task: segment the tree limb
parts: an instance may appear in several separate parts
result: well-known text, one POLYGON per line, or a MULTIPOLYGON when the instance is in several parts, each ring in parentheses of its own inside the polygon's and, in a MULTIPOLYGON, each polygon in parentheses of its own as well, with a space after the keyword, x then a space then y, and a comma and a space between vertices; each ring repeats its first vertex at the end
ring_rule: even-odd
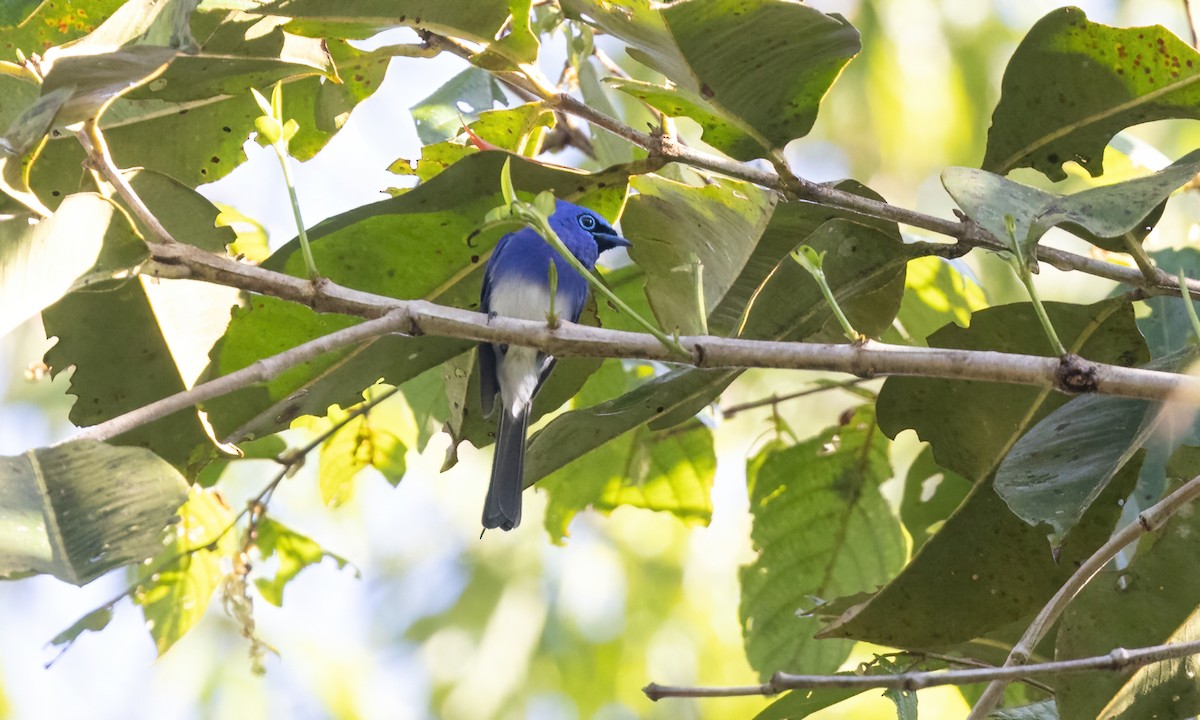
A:
POLYGON ((788 690, 829 688, 860 689, 884 688, 911 691, 946 685, 964 685, 1000 679, 1007 682, 1035 676, 1050 676, 1089 671, 1120 671, 1177 658, 1200 654, 1200 640, 1127 650, 1119 647, 1105 655, 1015 667, 986 668, 871 675, 803 675, 776 673, 769 682, 759 685, 719 687, 693 687, 663 686, 652 682, 642 690, 653 702, 665 697, 725 697, 762 695, 771 696, 788 690))
POLYGON ((818 370, 847 373, 863 378, 897 375, 996 382, 1050 388, 1067 394, 1090 393, 1200 405, 1200 377, 1097 363, 1072 355, 1057 358, 996 352, 900 346, 869 340, 857 345, 757 340, 712 336, 688 336, 678 339, 688 355, 686 361, 651 335, 561 322, 555 329, 545 323, 489 315, 419 300, 398 300, 342 287, 327 280, 318 284, 214 255, 195 247, 180 243, 150 246, 154 257, 148 269, 168 268, 170 277, 205 280, 300 303, 322 312, 335 312, 368 318, 366 322, 308 342, 259 361, 243 369, 87 429, 79 437, 103 440, 193 405, 278 376, 282 371, 327 352, 396 331, 410 336, 429 335, 531 347, 555 356, 630 358, 683 364, 701 368, 765 368, 818 370))
MULTIPOLYGON (((1144 534, 1160 529, 1173 514, 1200 497, 1200 475, 1177 489, 1158 503, 1139 513, 1137 520, 1115 534, 1083 563, 1042 609, 1009 654, 1004 667, 1020 667, 1027 661, 1034 649, 1076 596, 1098 572, 1122 550, 1144 534)), ((988 716, 1002 698, 1008 678, 996 678, 990 683, 972 709, 967 720, 982 720, 988 716)))

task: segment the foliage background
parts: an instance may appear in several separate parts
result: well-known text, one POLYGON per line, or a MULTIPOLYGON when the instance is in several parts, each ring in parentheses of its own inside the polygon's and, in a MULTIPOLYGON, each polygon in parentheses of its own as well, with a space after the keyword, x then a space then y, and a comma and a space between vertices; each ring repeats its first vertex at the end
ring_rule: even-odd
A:
MULTIPOLYGON (((322 509, 310 470, 285 483, 271 511, 362 568, 361 580, 327 562, 302 574, 289 588, 285 607, 257 606, 261 634, 281 652, 264 679, 251 675, 244 644, 231 620, 214 611, 159 662, 136 609, 124 603, 106 632, 87 635, 48 671, 45 644, 65 623, 118 592, 119 577, 76 589, 44 576, 0 587, 0 717, 78 716, 99 717, 529 717, 533 718, 746 717, 765 704, 763 700, 666 701, 653 706, 637 691, 645 682, 722 684, 752 682, 738 629, 736 568, 751 558, 744 471, 747 452, 768 426, 765 411, 740 414, 717 434, 718 470, 711 526, 689 529, 670 517, 623 508, 606 518, 590 512, 576 519, 565 547, 548 545, 537 521, 545 496, 532 492, 522 532, 475 538, 490 454, 465 448, 459 466, 439 476, 444 438, 408 458, 408 475, 397 490, 378 478, 362 479, 355 500, 333 512, 322 509)), ((963 2, 926 0, 863 2, 810 2, 823 11, 844 13, 862 34, 864 49, 827 97, 812 134, 788 150, 793 167, 810 180, 857 177, 896 204, 948 216, 952 205, 936 176, 946 165, 978 165, 1004 65, 1022 34, 1057 2, 963 2)), ((373 199, 397 178, 384 170, 395 157, 417 158, 421 149, 407 109, 467 65, 445 55, 433 61, 395 58, 381 90, 357 108, 346 127, 298 173, 298 189, 308 224, 373 199)), ((47 349, 41 328, 33 321, 6 338, 0 352, 0 454, 15 454, 68 436, 66 378, 26 382, 23 370, 47 349)), ((248 142, 249 163, 201 192, 265 224, 274 247, 292 237, 292 222, 281 179, 270 151, 248 142)), ((1172 0, 1077 2, 1095 22, 1124 26, 1159 23, 1187 38, 1183 4, 1172 0)), ((833 391, 780 409, 801 437, 819 432, 857 401, 833 391)), ((1095 300, 1107 293, 1104 283, 1046 268, 1039 279, 1046 299, 1095 300)), ((1128 130, 1174 158, 1200 140, 1194 125, 1166 121, 1128 130)), ((753 372, 725 402, 758 398, 816 377, 812 374, 753 372)), ((971 256, 993 304, 1017 298, 1007 272, 996 272, 989 255, 971 256)), ((894 712, 889 701, 870 693, 817 717, 885 717, 894 712)), ((958 715, 966 708, 955 689, 922 692, 922 711, 958 715)), ((893 467, 901 478, 917 447, 909 433, 894 448, 893 467)), ((562 64, 562 39, 548 45, 542 64, 552 78, 562 64)), ((1149 250, 1183 241, 1186 236, 1165 226, 1148 241, 1149 250)), ((235 485, 250 495, 262 482, 252 469, 235 485)), ((1018 171, 1013 179, 1046 186, 1032 171, 1018 171)), ((893 482, 884 489, 898 503, 893 482)))

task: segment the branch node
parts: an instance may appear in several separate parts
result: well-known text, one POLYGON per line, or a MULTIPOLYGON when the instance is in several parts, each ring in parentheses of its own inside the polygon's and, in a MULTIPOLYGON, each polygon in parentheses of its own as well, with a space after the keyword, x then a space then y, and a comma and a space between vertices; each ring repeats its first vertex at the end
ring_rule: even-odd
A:
POLYGON ((706 350, 702 343, 697 342, 693 344, 693 364, 698 368, 703 368, 706 364, 706 350))
POLYGON ((1126 649, 1118 647, 1111 651, 1110 656, 1112 663, 1113 670, 1120 670, 1125 668, 1131 661, 1130 653, 1126 649))
POLYGON ((642 689, 643 692, 649 700, 656 702, 662 698, 661 686, 656 683, 651 682, 642 689))
POLYGON ((1097 392, 1099 388, 1098 375, 1096 365, 1073 353, 1067 353, 1059 358, 1059 364, 1055 372, 1055 386, 1061 391, 1072 394, 1097 392))

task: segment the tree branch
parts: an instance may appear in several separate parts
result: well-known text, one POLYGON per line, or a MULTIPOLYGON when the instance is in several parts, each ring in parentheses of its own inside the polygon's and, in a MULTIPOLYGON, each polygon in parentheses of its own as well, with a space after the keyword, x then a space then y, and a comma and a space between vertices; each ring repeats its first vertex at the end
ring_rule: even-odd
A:
MULTIPOLYGON (((977 247, 992 250, 1005 250, 1005 244, 970 219, 951 220, 903 208, 800 178, 789 172, 783 178, 775 171, 698 150, 679 143, 673 138, 639 131, 565 93, 546 94, 541 88, 546 83, 537 83, 517 72, 493 72, 499 80, 512 87, 539 97, 555 109, 571 114, 649 151, 651 155, 715 172, 782 192, 791 199, 840 209, 864 216, 892 221, 954 238, 969 248, 977 247)), ((1146 277, 1138 270, 1053 248, 1038 246, 1038 259, 1060 270, 1081 272, 1147 289, 1156 294, 1178 294, 1181 290, 1177 279, 1157 268, 1151 277, 1146 277)), ((461 42, 453 39, 427 34, 426 41, 441 49, 468 59, 475 54, 474 50, 461 42)), ((1188 292, 1196 299, 1200 299, 1200 280, 1188 280, 1188 292)))
MULTIPOLYGON (((1065 610, 1068 605, 1097 573, 1122 550, 1144 534, 1160 529, 1171 516, 1200 497, 1200 476, 1197 476, 1151 507, 1139 513, 1137 520, 1115 534, 1083 563, 1042 609, 1011 651, 1005 663, 1005 667, 1020 667, 1027 661, 1034 649, 1065 610)), ((988 716, 1002 698, 1008 679, 996 677, 988 686, 972 709, 967 720, 982 720, 988 716)))
POLYGON ((769 682, 759 685, 719 687, 691 687, 663 686, 652 682, 642 690, 653 702, 665 697, 725 697, 762 695, 771 696, 788 690, 834 688, 866 690, 876 688, 898 689, 910 692, 943 685, 964 685, 1000 679, 1006 682, 1037 676, 1050 676, 1089 671, 1119 671, 1192 655, 1200 654, 1200 640, 1127 650, 1118 647, 1106 655, 1014 667, 987 668, 872 675, 799 675, 777 672, 769 682))
POLYGON ((322 312, 335 312, 368 318, 368 322, 332 333, 259 361, 243 369, 84 430, 79 437, 104 440, 187 407, 272 378, 287 369, 327 352, 396 331, 409 335, 430 335, 531 347, 555 356, 630 358, 683 364, 701 368, 767 368, 819 370, 848 373, 863 378, 897 375, 996 382, 1050 388, 1067 394, 1090 393, 1200 405, 1200 377, 1097 363, 1072 355, 1058 358, 997 352, 900 346, 869 340, 860 344, 834 344, 756 340, 711 336, 685 336, 679 340, 688 357, 684 359, 649 334, 605 329, 563 322, 553 329, 543 322, 497 317, 420 300, 403 301, 345 288, 326 280, 319 284, 213 255, 195 247, 178 243, 150 246, 154 258, 148 269, 166 268, 170 277, 205 280, 300 303, 322 312))

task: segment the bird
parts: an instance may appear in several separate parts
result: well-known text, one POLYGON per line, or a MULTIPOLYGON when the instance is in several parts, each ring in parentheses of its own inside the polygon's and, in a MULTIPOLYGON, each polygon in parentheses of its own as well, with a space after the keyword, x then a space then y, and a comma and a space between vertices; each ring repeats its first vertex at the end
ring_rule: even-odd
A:
MULTIPOLYGON (((507 531, 518 527, 521 517, 525 444, 531 404, 557 360, 537 349, 485 342, 478 345, 478 362, 480 373, 481 407, 485 417, 492 416, 498 397, 500 408, 492 470, 482 516, 484 530, 498 528, 507 531)), ((486 264, 481 295, 481 310, 489 315, 531 320, 545 320, 550 310, 550 263, 556 267, 557 281, 554 309, 557 316, 576 323, 589 297, 589 282, 535 230, 528 227, 502 236, 486 264)), ((601 252, 631 244, 602 217, 590 210, 558 198, 548 223, 578 261, 591 272, 601 252)))

